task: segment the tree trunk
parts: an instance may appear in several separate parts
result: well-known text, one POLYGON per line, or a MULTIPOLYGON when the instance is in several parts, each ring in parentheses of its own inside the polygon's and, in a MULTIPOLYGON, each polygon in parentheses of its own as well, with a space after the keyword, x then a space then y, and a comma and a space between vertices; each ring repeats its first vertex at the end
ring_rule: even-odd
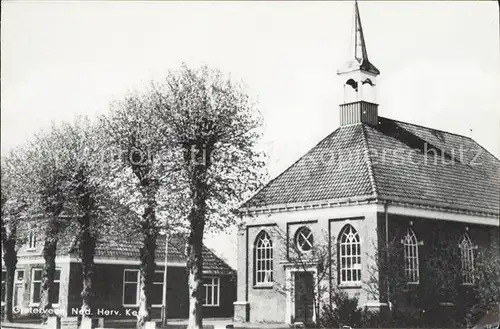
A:
POLYGON ((139 308, 137 318, 137 328, 143 328, 146 322, 150 320, 151 302, 150 297, 150 293, 153 287, 152 282, 156 266, 155 261, 156 241, 158 233, 158 230, 155 224, 155 210, 154 201, 151 201, 145 210, 143 217, 142 231, 144 236, 143 240, 143 244, 140 250, 140 279, 139 302, 139 308))
POLYGON ((90 215, 85 215, 80 222, 81 237, 80 235, 80 248, 79 252, 82 265, 82 289, 81 293, 82 301, 81 309, 83 318, 88 317, 92 310, 94 293, 93 289, 94 261, 96 242, 94 235, 92 234, 91 219, 90 215))
POLYGON ((12 322, 13 318, 13 301, 14 279, 15 271, 17 263, 17 254, 15 248, 16 239, 15 238, 16 233, 10 235, 10 237, 4 238, 3 242, 4 256, 4 260, 6 268, 6 278, 5 287, 6 291, 5 302, 5 316, 7 321, 12 322))
POLYGON ((48 225, 46 232, 43 251, 43 255, 45 262, 42 274, 42 279, 40 301, 39 308, 42 310, 41 315, 43 324, 47 322, 47 311, 52 309, 51 296, 53 287, 53 283, 55 275, 56 266, 55 261, 58 236, 57 238, 58 230, 58 226, 56 220, 52 220, 48 225))
POLYGON ((187 266, 189 273, 188 281, 189 285, 189 320, 187 329, 201 329, 202 327, 202 275, 203 270, 202 267, 202 238, 203 230, 199 226, 196 231, 192 231, 188 240, 187 252, 188 256, 187 262, 187 266), (201 229, 201 235, 199 232, 201 229))
POLYGON ((205 224, 206 208, 206 194, 207 190, 206 183, 206 173, 210 158, 208 161, 201 164, 197 163, 192 164, 191 170, 191 191, 193 202, 192 207, 189 214, 190 232, 187 243, 187 268, 189 272, 188 282, 189 284, 189 296, 190 300, 188 329, 202 329, 202 290, 203 280, 202 255, 203 237, 205 224))

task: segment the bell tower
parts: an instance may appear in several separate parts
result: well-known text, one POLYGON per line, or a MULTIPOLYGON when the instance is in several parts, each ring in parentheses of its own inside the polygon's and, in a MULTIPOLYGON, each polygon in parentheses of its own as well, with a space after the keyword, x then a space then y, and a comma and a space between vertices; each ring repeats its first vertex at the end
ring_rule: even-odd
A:
POLYGON ((362 26, 360 16, 358 2, 355 0, 354 9, 354 24, 351 57, 337 73, 343 82, 344 96, 343 102, 340 106, 340 126, 359 123, 365 123, 371 125, 377 125, 378 121, 378 105, 376 102, 376 79, 380 72, 369 60, 362 26))

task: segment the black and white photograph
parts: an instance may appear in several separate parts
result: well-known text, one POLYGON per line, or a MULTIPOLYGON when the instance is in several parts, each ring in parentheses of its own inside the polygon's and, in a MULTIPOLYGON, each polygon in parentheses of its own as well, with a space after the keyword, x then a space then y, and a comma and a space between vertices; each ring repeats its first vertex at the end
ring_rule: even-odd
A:
POLYGON ((365 0, 310 1, 124 1, 2 0, 1 5, 1 329, 278 329, 301 328, 346 329, 367 328, 500 329, 500 0, 453 1, 365 0))

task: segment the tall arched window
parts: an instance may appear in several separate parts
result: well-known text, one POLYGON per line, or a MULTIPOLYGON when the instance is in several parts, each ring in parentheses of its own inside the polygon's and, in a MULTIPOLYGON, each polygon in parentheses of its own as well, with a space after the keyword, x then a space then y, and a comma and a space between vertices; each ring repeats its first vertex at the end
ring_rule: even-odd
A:
POLYGON ((273 282, 273 248, 272 241, 269 235, 263 230, 256 238, 254 251, 255 255, 254 267, 255 275, 255 284, 264 284, 273 282))
POLYGON ((350 225, 346 225, 342 230, 339 237, 339 263, 340 269, 339 273, 340 283, 357 283, 361 282, 361 256, 360 239, 356 230, 350 225))
POLYGON ((460 254, 461 258, 462 283, 467 284, 474 284, 474 247, 470 238, 466 232, 459 241, 460 254))
POLYGON ((408 283, 419 283, 419 266, 418 247, 418 243, 417 238, 414 231, 409 227, 403 241, 404 253, 405 271, 405 275, 408 283))

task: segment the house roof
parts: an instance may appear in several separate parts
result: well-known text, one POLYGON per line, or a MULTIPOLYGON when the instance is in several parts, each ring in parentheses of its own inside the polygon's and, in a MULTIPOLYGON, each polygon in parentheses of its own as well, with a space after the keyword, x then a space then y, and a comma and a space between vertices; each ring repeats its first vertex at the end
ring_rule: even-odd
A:
POLYGON ((362 123, 340 127, 321 141, 307 153, 281 174, 271 181, 242 206, 242 210, 246 210, 275 205, 283 205, 351 198, 361 198, 415 204, 497 216, 500 212, 500 161, 470 138, 463 136, 386 118, 379 117, 379 123, 375 128, 362 123))
MULTIPOLYGON (((140 260, 139 250, 141 246, 141 238, 137 235, 125 237, 109 234, 101 238, 97 244, 95 257, 100 258, 118 260, 140 260)), ((207 247, 203 246, 202 254, 203 256, 203 272, 217 274, 233 274, 234 270, 207 247)), ((186 237, 183 235, 177 235, 169 237, 168 256, 168 262, 186 262, 187 258, 185 253, 186 237)), ((74 244, 75 240, 74 236, 65 235, 59 242, 57 251, 58 255, 65 255, 70 254, 75 256, 78 254, 74 244)), ((157 248, 155 257, 156 263, 163 263, 165 256, 165 241, 162 235, 157 240, 157 248)))

